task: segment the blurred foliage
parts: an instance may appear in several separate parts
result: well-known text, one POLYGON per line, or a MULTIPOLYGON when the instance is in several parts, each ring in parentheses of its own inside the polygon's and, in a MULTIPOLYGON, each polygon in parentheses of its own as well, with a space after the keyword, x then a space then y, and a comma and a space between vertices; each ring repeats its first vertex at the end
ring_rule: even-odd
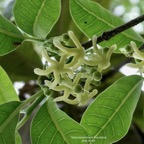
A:
POLYGON ((37 78, 38 77, 34 74, 33 69, 40 66, 41 68, 41 62, 40 58, 35 51, 31 42, 25 41, 17 50, 7 55, 0 57, 0 64, 5 70, 13 82, 16 81, 23 81, 36 80, 37 78))
MULTIPOLYGON (((119 16, 126 22, 130 21, 130 20, 135 18, 143 14, 144 12, 144 2, 141 0, 114 0, 116 1, 112 0, 111 0, 110 7, 110 11, 111 11, 118 16, 119 16)), ((138 24, 138 25, 134 27, 134 31, 135 29, 138 33, 143 34, 144 34, 144 23, 142 23, 138 24)))
POLYGON ((2 14, 4 9, 4 0, 0 0, 0 14, 2 14))

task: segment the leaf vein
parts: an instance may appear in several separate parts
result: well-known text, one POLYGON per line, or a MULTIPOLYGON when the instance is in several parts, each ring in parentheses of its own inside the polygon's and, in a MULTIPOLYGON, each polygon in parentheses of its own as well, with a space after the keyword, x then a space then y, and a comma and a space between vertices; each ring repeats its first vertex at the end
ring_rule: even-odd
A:
POLYGON ((134 85, 132 89, 128 92, 126 97, 121 101, 123 102, 120 102, 119 106, 116 108, 114 113, 113 113, 109 119, 102 127, 97 133, 95 136, 98 136, 99 134, 108 124, 118 112, 121 107, 123 106, 126 101, 130 96, 139 84, 140 83, 142 82, 140 80, 138 83, 134 85))
POLYGON ((38 9, 38 7, 30 0, 28 0, 31 4, 32 5, 36 8, 38 9))

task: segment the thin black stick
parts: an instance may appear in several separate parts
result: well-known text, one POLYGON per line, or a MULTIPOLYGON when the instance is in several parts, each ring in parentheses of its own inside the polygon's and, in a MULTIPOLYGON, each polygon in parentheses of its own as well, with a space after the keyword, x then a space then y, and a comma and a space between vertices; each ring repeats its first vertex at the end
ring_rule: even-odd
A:
MULTIPOLYGON (((110 39, 116 35, 134 26, 144 21, 144 15, 143 15, 141 16, 140 16, 132 20, 127 23, 124 24, 112 30, 105 32, 100 36, 98 37, 97 42, 97 43, 101 43, 102 41, 106 41, 110 39)), ((85 49, 90 48, 92 45, 92 41, 89 41, 83 44, 82 45, 85 49)))

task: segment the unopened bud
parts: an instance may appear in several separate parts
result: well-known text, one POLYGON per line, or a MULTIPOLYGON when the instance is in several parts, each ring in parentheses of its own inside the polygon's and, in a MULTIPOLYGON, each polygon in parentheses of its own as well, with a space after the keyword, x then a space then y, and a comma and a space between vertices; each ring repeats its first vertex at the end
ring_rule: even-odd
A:
POLYGON ((62 41, 66 42, 69 41, 70 38, 68 34, 66 33, 62 35, 62 41))
POLYGON ((126 52, 128 53, 132 52, 132 48, 131 45, 127 45, 125 48, 126 52))
POLYGON ((130 44, 127 45, 123 48, 120 49, 121 52, 125 54, 131 53, 132 52, 132 48, 130 44))
POLYGON ((79 84, 75 86, 74 90, 76 93, 80 93, 82 90, 82 86, 79 84))
POLYGON ((96 86, 99 86, 101 83, 101 81, 92 80, 92 82, 91 83, 96 86))
POLYGON ((107 54, 107 53, 109 49, 109 47, 105 47, 104 49, 103 47, 103 54, 107 54))
POLYGON ((94 80, 95 78, 97 81, 101 80, 102 76, 100 72, 97 71, 93 73, 94 80))
POLYGON ((92 68, 90 71, 91 75, 92 74, 98 70, 96 68, 92 68))

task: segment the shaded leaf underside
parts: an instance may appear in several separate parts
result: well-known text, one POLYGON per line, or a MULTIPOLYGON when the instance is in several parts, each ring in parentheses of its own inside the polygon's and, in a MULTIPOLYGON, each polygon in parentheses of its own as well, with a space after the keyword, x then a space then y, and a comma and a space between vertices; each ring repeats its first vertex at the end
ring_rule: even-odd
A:
POLYGON ((93 136, 98 138, 96 142, 96 144, 107 144, 112 143, 119 140, 120 139, 126 134, 129 128, 132 118, 133 113, 135 109, 140 95, 142 83, 142 80, 140 76, 134 76, 124 77, 116 82, 106 90, 99 95, 95 100, 88 108, 84 114, 82 118, 81 125, 85 127, 87 130, 89 135, 93 136), (100 140, 99 137, 104 137, 100 140))
POLYGON ((59 17, 60 13, 60 0, 45 0, 41 1, 29 0, 20 1, 22 0, 17 0, 14 7, 14 16, 18 25, 22 30, 31 35, 35 36, 39 38, 45 38, 48 33, 49 33, 53 26, 56 22, 59 17))
MULTIPOLYGON (((70 7, 71 15, 74 21, 81 30, 90 38, 94 35, 100 36, 104 32, 115 28, 123 24, 123 22, 120 18, 115 16, 105 9, 98 4, 93 2, 89 0, 84 0, 86 1, 80 0, 71 0, 70 3, 70 7)), ((135 41, 139 47, 144 41, 138 34, 131 29, 130 29, 128 30, 127 30, 118 35, 107 41, 100 43, 100 45, 105 46, 110 46, 117 43, 118 49, 116 50, 118 53, 119 49, 130 43, 130 41, 135 41)))
POLYGON ((15 50, 16 49, 18 44, 22 44, 21 43, 23 40, 24 39, 20 31, 11 23, 3 17, 0 14, 0 56, 3 55, 4 55, 10 52, 15 50))

